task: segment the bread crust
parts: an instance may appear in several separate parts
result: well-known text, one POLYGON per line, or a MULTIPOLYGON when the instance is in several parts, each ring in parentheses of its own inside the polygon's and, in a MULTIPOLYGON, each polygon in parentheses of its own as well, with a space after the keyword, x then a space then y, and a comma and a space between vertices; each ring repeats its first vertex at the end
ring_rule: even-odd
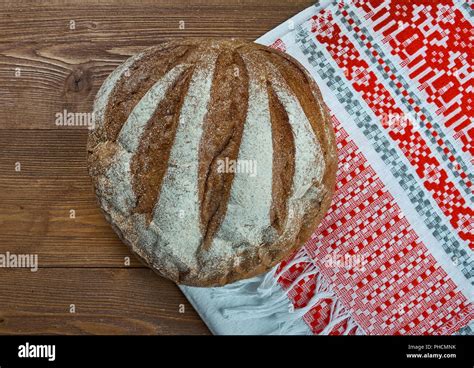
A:
MULTIPOLYGON (((120 238, 140 260, 159 274, 179 284, 204 287, 220 286, 261 274, 291 255, 308 240, 329 208, 335 187, 337 164, 336 142, 330 117, 317 85, 301 64, 290 56, 268 47, 242 40, 185 39, 171 41, 145 51, 126 62, 109 76, 96 97, 94 108, 96 127, 90 134, 88 142, 88 166, 98 200, 106 218, 120 238), (269 97, 268 110, 272 123, 272 148, 272 171, 270 193, 272 226, 264 232, 259 243, 231 244, 225 254, 215 252, 214 240, 219 237, 228 211, 227 204, 234 199, 231 190, 237 174, 229 176, 218 175, 215 169, 216 159, 225 157, 237 159, 244 139, 243 127, 255 103, 250 95, 250 83, 258 78, 265 91, 269 97), (174 165, 172 151, 179 133, 180 114, 187 113, 185 100, 194 87, 192 77, 203 63, 212 63, 216 66, 207 77, 212 79, 197 160, 196 192, 199 199, 199 228, 204 237, 194 254, 197 263, 192 265, 183 257, 177 256, 169 242, 157 231, 150 231, 160 217, 157 204, 162 196, 163 186, 170 185, 169 167, 174 165), (297 185, 284 175, 295 175, 296 147, 285 147, 285 142, 297 142, 297 134, 288 130, 295 113, 282 111, 293 101, 283 99, 287 95, 293 95, 311 126, 319 146, 323 168, 320 177, 313 180, 304 192, 294 220, 290 215, 291 187, 297 185), (141 133, 140 140, 135 146, 128 141, 128 136, 135 133, 135 129, 124 133, 130 114, 157 81, 164 79, 180 65, 185 65, 175 78, 141 133), (235 65, 239 73, 237 83, 228 73, 235 65), (204 55, 209 55, 209 60, 202 60, 204 55)), ((233 234, 223 233, 226 239, 233 234)))

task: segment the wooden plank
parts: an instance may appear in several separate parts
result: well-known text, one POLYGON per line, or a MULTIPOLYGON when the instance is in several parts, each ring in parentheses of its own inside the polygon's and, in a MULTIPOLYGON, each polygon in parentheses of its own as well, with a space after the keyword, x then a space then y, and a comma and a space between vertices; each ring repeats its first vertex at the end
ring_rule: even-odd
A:
POLYGON ((1 235, 0 254, 5 254, 9 252, 12 254, 36 254, 38 258, 39 267, 71 267, 96 268, 103 267, 107 268, 112 267, 122 267, 126 268, 131 267, 145 267, 141 262, 132 255, 127 246, 122 243, 114 233, 110 233, 110 238, 103 238, 79 236, 75 235, 65 236, 49 236, 47 237, 36 235, 31 236, 23 234, 17 234, 13 235, 7 234, 1 235))
POLYGON ((184 1, 175 2, 165 1, 137 3, 133 5, 120 5, 116 9, 106 4, 86 5, 26 6, 13 3, 9 6, 0 6, 0 32, 2 40, 0 44, 0 129, 57 129, 55 114, 66 110, 70 112, 91 112, 94 95, 107 75, 130 55, 150 46, 160 43, 167 39, 181 37, 239 37, 253 40, 312 3, 312 1, 263 1, 248 2, 244 7, 240 1, 214 1, 212 5, 204 2, 191 3, 184 1), (72 30, 70 21, 75 22, 72 30))
POLYGON ((2 174, 0 182, 0 223, 4 228, 3 234, 17 234, 51 236, 66 236, 72 234, 80 234, 85 236, 101 238, 111 238, 107 231, 110 227, 105 221, 99 209, 92 184, 87 172, 85 146, 87 133, 83 131, 49 131, 12 130, 3 132, 0 136, 0 170, 2 174), (21 167, 19 171, 15 171, 18 163, 21 167), (75 216, 71 216, 73 210, 75 216))
MULTIPOLYGON (((61 129, 54 131, 30 130, 9 129, 0 132, 0 172, 3 179, 16 179, 54 178, 71 182, 76 181, 77 177, 86 178, 86 146, 88 129, 77 129, 71 130, 61 129), (20 171, 16 170, 17 161, 21 164, 20 171)), ((87 183, 80 180, 79 184, 83 186, 87 183)))
POLYGON ((148 269, 41 269, 33 273, 26 269, 0 269, 0 334, 187 334, 210 334, 207 328, 189 303, 174 284, 154 274, 148 269), (75 313, 70 313, 72 303, 75 307, 75 313))
POLYGON ((0 136, 0 229, 0 253, 37 253, 42 267, 119 267, 124 265, 125 257, 129 257, 132 267, 142 266, 115 234, 99 209, 91 182, 87 173, 85 146, 87 132, 79 130, 46 130, 42 131, 26 130, 4 130, 0 136), (18 161, 21 165, 21 171, 15 171, 15 165, 18 161))

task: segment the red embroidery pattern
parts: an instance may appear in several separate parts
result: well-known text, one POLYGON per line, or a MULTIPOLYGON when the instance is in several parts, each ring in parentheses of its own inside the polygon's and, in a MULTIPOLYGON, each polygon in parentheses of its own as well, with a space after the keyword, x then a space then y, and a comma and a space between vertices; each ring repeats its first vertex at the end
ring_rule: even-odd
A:
POLYGON ((286 50, 286 48, 284 44, 281 39, 277 39, 269 46, 280 51, 285 52, 286 50))
MULTIPOLYGON (((382 124, 390 136, 398 145, 400 149, 415 169, 418 176, 422 181, 425 188, 429 191, 439 207, 457 232, 460 238, 469 242, 474 250, 474 210, 468 206, 465 199, 448 176, 445 170, 441 168, 440 164, 423 138, 411 122, 406 124, 382 124)), ((361 96, 374 113, 383 122, 388 112, 402 116, 403 112, 397 105, 390 93, 378 79, 374 72, 369 70, 369 66, 361 57, 360 53, 350 41, 348 37, 343 34, 339 26, 333 22, 332 15, 327 11, 318 22, 321 29, 330 32, 330 36, 323 32, 314 34, 319 43, 325 46, 327 50, 339 67, 346 71, 346 78, 351 82, 353 87, 361 96)), ((414 106, 415 112, 420 113, 420 107, 414 106)))
POLYGON ((418 89, 427 92, 427 102, 436 106, 436 113, 441 116, 446 127, 452 129, 454 138, 461 142, 463 151, 468 152, 474 156, 474 94, 472 77, 474 72, 472 56, 474 30, 471 24, 455 6, 451 0, 428 1, 424 0, 413 0, 406 2, 375 0, 367 1, 354 1, 354 5, 365 11, 365 18, 370 20, 374 31, 383 35, 383 42, 390 46, 392 55, 398 56, 401 60, 400 65, 408 70, 408 76, 418 84, 418 89), (386 17, 387 12, 390 16, 386 17))
MULTIPOLYGON (((329 281, 335 293, 352 312, 352 317, 362 326, 371 326, 365 332, 371 334, 446 334, 446 325, 459 326, 457 311, 469 309, 469 302, 435 260, 413 230, 390 194, 338 121, 334 118, 340 160, 336 192, 331 208, 316 232, 306 246, 307 251, 311 256, 325 280, 329 281), (352 267, 329 267, 326 260, 335 253, 352 256, 362 255, 366 263, 365 270, 352 267)), ((315 334, 321 333, 329 323, 331 310, 335 299, 323 298, 303 317, 315 334)), ((311 274, 294 285, 288 294, 296 309, 305 307, 315 293, 317 274, 311 274)), ((295 265, 278 280, 286 289, 307 269, 308 264, 303 262, 295 265)), ((331 328, 330 334, 339 334, 345 331, 350 317, 331 328)), ((286 265, 288 261, 280 264, 280 269, 286 265)), ((354 334, 357 328, 353 328, 349 333, 354 334)))

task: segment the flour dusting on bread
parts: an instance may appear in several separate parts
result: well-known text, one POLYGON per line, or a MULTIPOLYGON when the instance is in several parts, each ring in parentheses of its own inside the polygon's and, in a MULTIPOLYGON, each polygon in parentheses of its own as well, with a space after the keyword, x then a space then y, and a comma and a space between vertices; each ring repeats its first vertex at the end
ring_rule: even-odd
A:
POLYGON ((264 46, 241 40, 188 39, 170 42, 145 51, 129 59, 109 76, 100 90, 95 103, 96 128, 91 132, 88 143, 89 169, 99 201, 107 219, 124 242, 146 263, 162 275, 178 283, 199 286, 221 285, 264 272, 303 245, 328 209, 333 192, 337 162, 332 126, 316 86, 301 65, 288 56, 264 46), (217 171, 223 162, 234 164, 250 162, 255 170, 251 173, 235 170, 217 171))

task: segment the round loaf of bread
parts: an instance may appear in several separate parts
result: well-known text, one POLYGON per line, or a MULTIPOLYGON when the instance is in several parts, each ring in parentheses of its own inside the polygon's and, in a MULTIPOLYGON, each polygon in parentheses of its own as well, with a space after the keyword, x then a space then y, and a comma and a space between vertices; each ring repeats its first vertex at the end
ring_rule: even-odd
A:
POLYGON ((199 286, 217 286, 254 276, 269 269, 302 246, 311 235, 329 207, 335 182, 337 159, 333 128, 318 88, 304 67, 290 56, 265 46, 242 40, 185 39, 165 43, 147 50, 127 60, 107 78, 97 95, 94 107, 95 127, 90 134, 88 142, 88 166, 100 204, 107 219, 121 238, 141 260, 162 275, 180 284, 199 286))

